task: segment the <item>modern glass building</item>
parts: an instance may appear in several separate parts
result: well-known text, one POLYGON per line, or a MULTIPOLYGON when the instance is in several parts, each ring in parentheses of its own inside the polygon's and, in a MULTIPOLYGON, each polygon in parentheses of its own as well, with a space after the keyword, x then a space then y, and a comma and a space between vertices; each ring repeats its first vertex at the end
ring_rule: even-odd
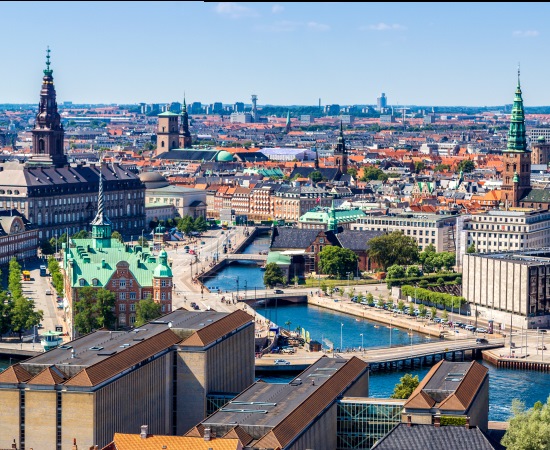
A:
POLYGON ((370 449, 380 439, 401 422, 402 414, 406 400, 390 399, 358 398, 347 397, 340 400, 338 405, 337 414, 337 450, 358 449, 370 449))

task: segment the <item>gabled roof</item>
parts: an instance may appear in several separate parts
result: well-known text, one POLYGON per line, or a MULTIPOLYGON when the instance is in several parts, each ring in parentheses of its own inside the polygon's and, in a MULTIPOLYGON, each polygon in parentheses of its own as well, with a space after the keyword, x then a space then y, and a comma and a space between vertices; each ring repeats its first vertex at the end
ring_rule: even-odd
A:
POLYGON ((436 427, 432 425, 421 425, 415 424, 409 427, 404 423, 400 423, 376 443, 371 449, 376 450, 453 450, 464 449, 487 450, 500 450, 504 448, 501 445, 493 442, 477 427, 471 428, 467 428, 463 426, 446 426, 436 427))
POLYGON ((252 322, 255 319, 247 313, 241 310, 238 310, 196 331, 188 338, 181 342, 181 345, 186 346, 205 347, 220 338, 228 334, 232 331, 245 325, 252 322))
POLYGON ((488 372, 488 368, 480 364, 472 364, 457 389, 452 394, 439 404, 439 410, 449 410, 462 411, 467 410, 485 379, 488 372))
POLYGON ((241 426, 238 425, 232 429, 223 436, 223 439, 227 439, 229 438, 233 439, 237 439, 242 443, 243 447, 249 444, 253 439, 241 426))
POLYGON ((191 437, 203 437, 204 435, 204 431, 205 427, 201 424, 198 424, 198 425, 194 427, 185 434, 184 436, 191 437))
POLYGON ((335 235, 336 238, 341 246, 341 247, 349 249, 355 251, 364 251, 368 250, 369 246, 369 242, 372 238, 380 236, 384 234, 384 231, 366 230, 351 230, 345 229, 335 235))
POLYGON ((311 245, 311 244, 316 238, 320 231, 321 230, 309 229, 302 229, 286 227, 274 227, 272 235, 270 248, 274 249, 278 248, 285 249, 304 249, 311 245))
POLYGON ((186 450, 239 450, 241 447, 238 439, 215 438, 208 441, 201 437, 158 435, 148 434, 146 438, 143 438, 138 434, 115 433, 113 442, 103 449, 114 450, 157 450, 161 449, 186 450))
POLYGON ((0 383, 13 384, 24 383, 31 379, 32 375, 28 372, 19 364, 15 364, 0 373, 0 383))
POLYGON ((269 432, 256 443, 254 447, 261 448, 284 448, 301 434, 304 430, 318 415, 341 395, 364 372, 368 369, 368 364, 356 357, 352 357, 318 389, 269 432))
POLYGON ((181 341, 181 338, 177 336, 174 332, 169 329, 125 349, 105 359, 82 370, 64 384, 67 386, 95 386, 115 376, 154 355, 181 341))
POLYGON ((60 384, 64 382, 68 379, 67 375, 54 365, 46 368, 26 383, 32 385, 55 385, 60 384))

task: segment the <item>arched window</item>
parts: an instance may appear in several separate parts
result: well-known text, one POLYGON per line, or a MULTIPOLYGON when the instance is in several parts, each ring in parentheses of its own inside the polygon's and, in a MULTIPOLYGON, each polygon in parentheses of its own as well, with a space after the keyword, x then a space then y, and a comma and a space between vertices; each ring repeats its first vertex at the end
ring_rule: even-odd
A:
POLYGON ((40 139, 39 142, 39 153, 41 154, 45 153, 45 143, 43 139, 40 139))
POLYGON ((161 141, 161 147, 165 147, 165 142, 163 141, 161 141))

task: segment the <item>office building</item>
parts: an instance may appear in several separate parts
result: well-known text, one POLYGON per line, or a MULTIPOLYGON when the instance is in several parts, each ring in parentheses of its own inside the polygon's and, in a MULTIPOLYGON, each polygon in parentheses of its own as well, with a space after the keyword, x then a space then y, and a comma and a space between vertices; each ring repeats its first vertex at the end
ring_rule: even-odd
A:
POLYGON ((181 435, 207 416, 207 403, 212 398, 233 398, 254 382, 254 318, 241 310, 230 314, 211 311, 197 312, 178 310, 128 332, 97 331, 10 367, 0 374, 0 421, 2 428, 0 435, 0 448, 9 448, 15 440, 18 449, 71 449, 75 438, 79 447, 86 449, 97 445, 101 448, 112 442, 115 433, 137 433, 145 423, 148 427, 148 433, 155 435, 181 435))
POLYGON ((385 94, 386 93, 381 93, 380 97, 377 98, 377 110, 382 113, 387 109, 387 98, 385 94))

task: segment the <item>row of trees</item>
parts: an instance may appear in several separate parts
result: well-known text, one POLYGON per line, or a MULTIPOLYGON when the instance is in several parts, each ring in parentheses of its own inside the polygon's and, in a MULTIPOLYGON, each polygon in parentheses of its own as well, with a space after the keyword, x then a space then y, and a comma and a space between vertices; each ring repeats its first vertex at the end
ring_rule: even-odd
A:
POLYGON ((454 296, 450 294, 431 291, 431 290, 420 288, 408 285, 405 285, 401 287, 402 294, 416 298, 423 302, 428 302, 435 305, 443 305, 444 307, 455 308, 459 308, 466 303, 466 298, 459 296, 454 296))
POLYGON ((64 292, 64 280, 63 275, 61 272, 60 267, 58 261, 53 257, 48 258, 48 269, 50 273, 51 277, 51 281, 54 288, 57 293, 57 295, 62 297, 64 292))
POLYGON ((40 323, 43 318, 43 311, 36 309, 35 302, 31 299, 25 298, 23 294, 21 278, 22 276, 21 267, 14 257, 9 262, 8 287, 8 291, 0 290, 0 341, 3 334, 12 331, 18 333, 20 340, 25 330, 29 330, 40 323))

